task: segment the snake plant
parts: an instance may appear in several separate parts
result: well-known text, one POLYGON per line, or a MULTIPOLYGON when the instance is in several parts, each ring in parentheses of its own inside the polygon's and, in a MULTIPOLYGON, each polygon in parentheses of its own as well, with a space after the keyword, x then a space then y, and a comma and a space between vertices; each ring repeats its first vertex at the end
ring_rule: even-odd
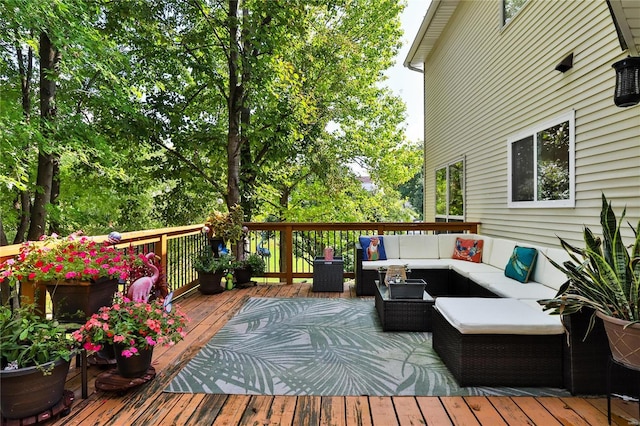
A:
MULTIPOLYGON (((640 322, 640 299, 639 295, 640 279, 640 220, 635 228, 629 223, 634 235, 634 241, 630 248, 625 247, 620 230, 627 209, 623 210, 620 221, 617 221, 611 205, 603 194, 600 222, 602 227, 602 239, 594 235, 589 228, 585 227, 584 236, 585 248, 577 248, 560 238, 561 245, 572 259, 561 265, 551 259, 548 260, 557 268, 567 275, 568 281, 562 286, 554 299, 538 301, 548 309, 553 309, 552 314, 570 314, 578 311, 584 306, 612 317, 636 323, 640 322)), ((589 330, 594 326, 594 316, 592 318, 589 330)))

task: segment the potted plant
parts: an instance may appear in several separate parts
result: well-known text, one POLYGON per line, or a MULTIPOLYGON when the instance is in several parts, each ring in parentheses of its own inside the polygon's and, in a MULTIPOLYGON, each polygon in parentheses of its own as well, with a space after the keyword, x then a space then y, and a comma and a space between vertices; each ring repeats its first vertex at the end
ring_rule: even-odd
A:
POLYGON ((237 284, 242 284, 250 282, 252 277, 264 274, 266 267, 264 259, 256 253, 252 253, 244 259, 236 263, 234 270, 234 276, 237 284))
POLYGON ((91 352, 98 351, 105 345, 114 345, 118 372, 123 377, 140 377, 146 373, 150 365, 154 346, 160 345, 173 345, 183 339, 186 335, 185 325, 188 319, 178 306, 172 306, 170 301, 172 293, 165 299, 155 299, 150 302, 134 301, 126 297, 121 293, 116 293, 113 304, 100 308, 99 312, 91 316, 81 328, 73 333, 73 337, 87 350, 91 352))
POLYGON ((72 319, 80 310, 82 322, 100 307, 109 303, 118 286, 118 280, 125 280, 128 276, 131 265, 142 262, 134 256, 127 256, 107 242, 101 244, 77 232, 65 237, 60 237, 55 234, 44 236, 37 242, 28 242, 22 245, 20 252, 15 258, 9 259, 0 264, 0 282, 7 280, 12 288, 19 288, 21 295, 32 301, 38 300, 38 309, 44 311, 44 295, 39 293, 45 286, 52 298, 54 315, 57 319, 72 319))
POLYGON ((225 248, 227 243, 234 243, 242 238, 244 232, 243 227, 244 213, 242 207, 236 204, 230 208, 228 212, 222 212, 218 210, 214 210, 209 213, 202 230, 208 237, 213 251, 217 256, 220 247, 225 248))
POLYGON ((32 304, 12 309, 6 306, 0 306, 0 358, 1 362, 0 381, 0 410, 3 417, 11 419, 22 419, 40 414, 57 404, 63 397, 64 388, 71 358, 76 354, 78 347, 75 341, 66 334, 66 330, 55 320, 43 318, 32 304))
POLYGON ((635 229, 630 225, 635 238, 629 252, 622 240, 620 230, 626 209, 618 222, 611 205, 602 194, 602 209, 601 213, 602 239, 594 235, 588 227, 584 229, 585 248, 577 248, 560 238, 560 243, 570 256, 571 260, 561 265, 549 259, 554 266, 564 272, 570 280, 563 285, 554 299, 539 301, 548 309, 557 314, 573 314, 585 306, 594 310, 587 333, 594 327, 595 315, 603 320, 613 358, 619 363, 636 369, 640 368, 640 326, 640 221, 635 229))
POLYGON ((223 254, 218 257, 208 248, 205 247, 193 257, 193 267, 198 273, 198 277, 200 285, 200 291, 204 294, 216 294, 221 292, 225 289, 222 285, 222 278, 233 269, 235 263, 234 258, 231 254, 223 254))

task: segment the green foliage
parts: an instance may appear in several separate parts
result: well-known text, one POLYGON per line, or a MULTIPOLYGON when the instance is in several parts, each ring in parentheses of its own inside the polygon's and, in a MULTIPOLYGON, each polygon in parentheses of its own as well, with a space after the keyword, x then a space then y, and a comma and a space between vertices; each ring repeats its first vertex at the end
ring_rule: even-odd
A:
POLYGON ((218 257, 215 257, 210 247, 205 247, 193 257, 193 267, 197 272, 212 273, 226 273, 235 267, 235 261, 233 256, 229 254, 222 254, 218 257))
POLYGON ((613 317, 634 322, 640 322, 640 221, 634 230, 635 240, 629 252, 624 245, 619 231, 627 209, 623 210, 619 223, 616 219, 615 213, 603 194, 601 215, 602 239, 594 235, 589 228, 585 228, 584 233, 585 248, 576 248, 560 238, 561 245, 572 258, 561 266, 549 258, 551 263, 566 274, 569 280, 560 290, 555 299, 539 301, 548 309, 553 309, 553 313, 562 314, 571 314, 585 306, 613 317))
POLYGON ((253 276, 259 276, 265 273, 266 265, 264 259, 259 254, 253 253, 248 255, 245 259, 238 262, 236 267, 241 268, 250 269, 253 276))
POLYGON ((6 306, 0 306, 0 352, 2 360, 2 368, 6 368, 6 363, 12 363, 19 368, 38 366, 46 374, 51 371, 44 368, 43 364, 60 359, 70 360, 77 350, 77 345, 73 339, 67 336, 66 331, 57 321, 47 319, 36 313, 34 306, 30 305, 12 310, 6 306))

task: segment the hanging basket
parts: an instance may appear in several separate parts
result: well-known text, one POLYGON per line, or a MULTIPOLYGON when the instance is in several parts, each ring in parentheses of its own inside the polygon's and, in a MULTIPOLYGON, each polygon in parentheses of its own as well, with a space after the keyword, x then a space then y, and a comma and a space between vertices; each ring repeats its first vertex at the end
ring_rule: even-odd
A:
POLYGON ((611 65, 616 70, 616 82, 614 100, 617 107, 627 107, 635 105, 640 102, 640 57, 632 57, 628 57, 611 65))

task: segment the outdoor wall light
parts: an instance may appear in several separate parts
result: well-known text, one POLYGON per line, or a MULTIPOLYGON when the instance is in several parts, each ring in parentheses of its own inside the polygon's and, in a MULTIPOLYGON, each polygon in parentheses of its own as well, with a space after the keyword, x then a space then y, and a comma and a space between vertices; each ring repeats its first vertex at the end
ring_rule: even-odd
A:
POLYGON ((640 57, 629 57, 617 62, 612 65, 616 72, 616 82, 614 100, 617 107, 627 107, 635 105, 640 102, 640 57))

